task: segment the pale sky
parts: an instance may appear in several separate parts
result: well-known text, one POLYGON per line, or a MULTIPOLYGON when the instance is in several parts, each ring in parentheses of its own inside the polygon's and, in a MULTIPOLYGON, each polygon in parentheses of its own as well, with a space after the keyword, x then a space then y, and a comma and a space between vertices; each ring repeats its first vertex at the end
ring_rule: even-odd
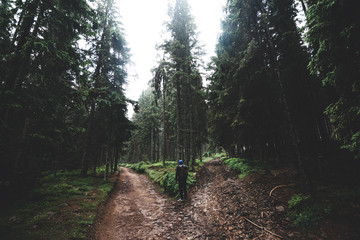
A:
MULTIPOLYGON (((159 53, 154 47, 163 42, 162 33, 166 31, 164 23, 169 19, 168 14, 168 4, 169 0, 117 0, 117 4, 125 34, 126 40, 130 49, 131 59, 132 64, 128 66, 128 76, 126 90, 126 97, 132 100, 138 100, 142 92, 147 88, 149 80, 153 77, 151 69, 156 67, 159 53)), ((223 9, 227 0, 188 0, 191 9, 191 13, 194 18, 199 33, 198 38, 206 53, 204 57, 205 64, 210 61, 210 57, 215 55, 215 47, 221 27, 221 20, 224 16, 223 9)), ((133 115, 132 107, 130 107, 128 113, 130 117, 133 115)))

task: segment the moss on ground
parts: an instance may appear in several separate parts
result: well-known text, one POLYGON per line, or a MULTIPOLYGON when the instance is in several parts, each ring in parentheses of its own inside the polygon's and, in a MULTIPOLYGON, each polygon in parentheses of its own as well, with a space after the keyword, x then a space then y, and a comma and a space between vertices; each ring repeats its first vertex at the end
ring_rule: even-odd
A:
POLYGON ((0 214, 0 233, 1 239, 21 239, 25 240, 36 239, 58 240, 67 239, 85 239, 89 229, 93 223, 96 213, 98 205, 103 202, 114 187, 114 182, 110 181, 104 181, 102 177, 89 177, 83 178, 79 177, 79 171, 59 173, 56 175, 48 173, 44 173, 36 187, 28 191, 24 197, 15 201, 4 209, 0 214))

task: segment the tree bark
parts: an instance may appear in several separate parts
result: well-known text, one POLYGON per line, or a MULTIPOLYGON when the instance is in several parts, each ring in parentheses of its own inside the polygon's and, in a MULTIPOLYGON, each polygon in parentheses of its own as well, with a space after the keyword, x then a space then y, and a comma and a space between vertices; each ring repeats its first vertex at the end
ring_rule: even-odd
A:
MULTIPOLYGON (((108 179, 109 174, 109 170, 110 164, 107 158, 109 157, 107 156, 106 156, 106 161, 107 159, 106 164, 104 176, 104 181, 107 181, 108 179)), ((109 155, 107 153, 106 153, 106 155, 109 155)))
POLYGON ((168 137, 167 139, 168 133, 167 123, 166 114, 166 84, 163 80, 163 165, 165 168, 165 163, 167 159, 168 161, 168 137))
POLYGON ((154 160, 154 138, 153 127, 151 127, 151 134, 150 139, 151 137, 150 142, 150 162, 152 162, 153 164, 154 160))
POLYGON ((180 79, 177 79, 176 82, 176 91, 177 97, 176 95, 177 108, 176 112, 177 118, 177 127, 176 146, 176 156, 177 160, 180 160, 182 156, 181 155, 182 148, 181 145, 182 145, 181 138, 181 98, 181 92, 180 83, 180 79))
POLYGON ((114 172, 117 172, 118 171, 118 167, 117 169, 118 165, 119 153, 119 149, 120 148, 116 147, 115 152, 114 167, 114 172))
POLYGON ((82 165, 81 174, 79 174, 83 177, 85 177, 87 176, 88 166, 90 160, 92 148, 93 147, 92 144, 93 132, 95 121, 95 103, 92 103, 90 111, 88 126, 87 128, 86 141, 85 153, 82 161, 82 165))

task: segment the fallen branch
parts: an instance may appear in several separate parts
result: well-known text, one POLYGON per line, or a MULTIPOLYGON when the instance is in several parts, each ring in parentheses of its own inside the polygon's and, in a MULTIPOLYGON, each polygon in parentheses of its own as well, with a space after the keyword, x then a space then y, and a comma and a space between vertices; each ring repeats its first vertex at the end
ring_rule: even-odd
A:
POLYGON ((275 187, 270 191, 269 196, 270 198, 272 193, 275 189, 282 187, 287 187, 295 185, 293 184, 289 184, 287 185, 279 185, 275 187))
POLYGON ((279 238, 282 239, 283 237, 274 233, 259 225, 253 222, 247 218, 245 217, 241 217, 244 219, 255 226, 265 231, 270 234, 279 238))
POLYGON ((260 235, 254 239, 253 240, 261 239, 259 238, 262 237, 264 234, 264 233, 260 235))

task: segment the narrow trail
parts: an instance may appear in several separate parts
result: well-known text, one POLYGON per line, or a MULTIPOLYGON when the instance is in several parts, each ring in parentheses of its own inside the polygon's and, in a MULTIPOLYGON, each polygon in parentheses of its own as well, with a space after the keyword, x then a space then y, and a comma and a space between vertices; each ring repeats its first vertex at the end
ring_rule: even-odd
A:
POLYGON ((112 195, 100 221, 97 222, 95 226, 95 239, 101 240, 122 239, 156 239, 166 231, 170 224, 160 220, 164 218, 164 211, 166 198, 158 192, 146 176, 136 174, 125 168, 121 168, 121 175, 112 195))
POLYGON ((249 178, 248 180, 240 179, 226 166, 217 159, 206 163, 203 169, 198 174, 199 178, 189 194, 189 199, 184 202, 170 199, 159 191, 146 176, 137 174, 126 168, 122 168, 120 178, 108 203, 100 213, 94 227, 92 239, 103 240, 128 239, 261 239, 265 240, 276 239, 306 239, 297 232, 293 233, 286 226, 290 225, 282 218, 278 218, 279 214, 267 197, 269 189, 261 189, 260 184, 254 192, 253 180, 249 178))

